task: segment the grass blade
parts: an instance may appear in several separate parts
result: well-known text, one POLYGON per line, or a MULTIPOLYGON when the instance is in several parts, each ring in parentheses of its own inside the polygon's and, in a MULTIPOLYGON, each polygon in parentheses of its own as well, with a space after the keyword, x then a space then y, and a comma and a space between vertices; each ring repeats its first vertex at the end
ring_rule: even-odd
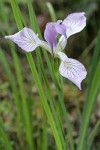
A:
MULTIPOLYGON (((49 102, 53 113, 54 114, 56 123, 59 129, 59 131, 58 129, 61 138, 62 138, 61 142, 63 143, 63 147, 65 147, 63 136, 60 128, 58 119, 56 118, 58 118, 54 107, 53 105, 55 104, 51 103, 54 101, 51 93, 52 93, 50 88, 49 83, 46 76, 44 69, 44 68, 41 57, 40 51, 36 51, 37 56, 40 67, 41 73, 43 79, 45 84, 48 97, 49 102)), ((36 31, 36 28, 38 26, 37 21, 34 20, 36 20, 36 19, 33 8, 32 9, 31 1, 29 0, 27 0, 27 2, 29 13, 31 23, 34 31, 36 31), (36 27, 33 25, 35 25, 35 22, 36 22, 36 27)), ((41 35, 39 28, 37 28, 38 31, 41 35)), ((51 65, 49 62, 49 61, 46 63, 51 65)), ((48 61, 48 58, 47 59, 48 61)))
POLYGON ((83 116, 81 124, 82 124, 81 127, 79 139, 78 150, 81 150, 79 149, 83 150, 83 149, 85 142, 88 128, 89 122, 91 115, 91 113, 94 107, 96 101, 96 97, 97 97, 100 86, 100 57, 99 59, 100 55, 99 56, 100 52, 100 31, 99 31, 97 39, 97 44, 95 48, 93 59, 91 70, 91 73, 94 73, 90 75, 90 76, 89 80, 90 79, 88 91, 86 99, 86 103, 85 103, 83 116), (94 72, 92 71, 95 70, 94 72))
MULTIPOLYGON (((42 86, 37 73, 34 63, 31 53, 27 53, 27 55, 26 53, 29 64, 31 68, 32 73, 34 77, 36 84, 38 88, 41 99, 43 105, 45 110, 48 117, 49 122, 51 126, 55 139, 57 146, 59 150, 62 150, 62 147, 61 142, 59 138, 58 132, 56 128, 55 122, 54 121, 50 110, 46 99, 43 91, 42 86)), ((12 1, 11 2, 15 18, 15 19, 17 23, 18 29, 21 30, 22 28, 22 24, 20 18, 21 17, 17 14, 18 12, 18 11, 15 1, 10 0, 12 1)))
POLYGON ((37 86, 38 88, 39 93, 41 98, 42 104, 47 115, 51 128, 53 132, 54 137, 57 145, 57 148, 60 150, 62 150, 62 147, 61 142, 59 138, 58 131, 57 131, 55 123, 53 118, 48 104, 43 91, 42 86, 37 73, 34 62, 33 61, 32 55, 29 53, 27 54, 27 58, 29 62, 31 69, 33 75, 37 86))
MULTIPOLYGON (((23 81, 21 74, 20 67, 19 68, 20 64, 19 60, 16 54, 14 52, 13 54, 13 55, 15 59, 14 58, 15 61, 16 71, 18 79, 19 86, 21 98, 22 99, 22 103, 23 109, 22 108, 23 112, 23 116, 25 131, 27 139, 27 141, 31 150, 35 149, 34 148, 33 140, 32 131, 33 130, 32 127, 31 119, 29 118, 31 118, 30 115, 27 101, 25 95, 23 81)), ((12 4, 13 10, 15 7, 15 10, 18 17, 19 15, 19 13, 18 8, 17 10, 14 3, 12 4)), ((21 25, 20 21, 19 24, 21 25)), ((14 49, 12 50, 14 51, 14 49)))
POLYGON ((46 4, 48 8, 51 18, 51 19, 54 23, 57 19, 55 13, 55 12, 51 3, 49 2, 46 3, 46 4))
POLYGON ((95 137, 100 127, 100 119, 96 124, 89 136, 87 142, 86 150, 91 150, 91 147, 93 143, 95 137))

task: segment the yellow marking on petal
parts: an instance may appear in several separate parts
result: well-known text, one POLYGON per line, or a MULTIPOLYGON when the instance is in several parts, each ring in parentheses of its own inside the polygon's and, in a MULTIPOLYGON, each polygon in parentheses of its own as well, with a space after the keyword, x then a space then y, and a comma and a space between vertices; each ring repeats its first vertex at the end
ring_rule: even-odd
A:
POLYGON ((71 67, 71 63, 69 62, 64 62, 64 65, 67 67, 71 67))
POLYGON ((29 42, 32 44, 36 44, 36 41, 34 39, 30 39, 29 42))

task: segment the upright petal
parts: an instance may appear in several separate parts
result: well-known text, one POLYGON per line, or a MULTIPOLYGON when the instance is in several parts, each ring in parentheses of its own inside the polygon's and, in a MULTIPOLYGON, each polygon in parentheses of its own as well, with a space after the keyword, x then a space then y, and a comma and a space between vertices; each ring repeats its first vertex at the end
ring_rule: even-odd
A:
POLYGON ((30 29, 26 27, 25 26, 22 30, 17 33, 13 35, 7 36, 5 36, 6 39, 10 39, 11 40, 24 50, 27 52, 30 52, 34 50, 38 47, 40 43, 40 39, 38 37, 38 35, 37 35, 30 29))
MULTIPOLYGON (((52 51, 54 50, 57 44, 57 35, 58 35, 55 29, 55 23, 47 23, 45 30, 44 35, 45 40, 50 44, 52 51)), ((54 52, 53 51, 53 53, 54 53, 54 52)))
POLYGON ((57 39, 58 33, 63 35, 66 36, 66 29, 65 25, 63 25, 61 20, 56 21, 58 22, 53 22, 47 23, 46 28, 44 33, 44 37, 46 41, 50 44, 51 48, 53 51, 54 54, 55 52, 55 51, 57 44, 57 39))
POLYGON ((83 12, 79 12, 77 13, 73 13, 67 16, 69 17, 65 18, 62 24, 64 24, 66 27, 66 33, 67 37, 69 37, 74 34, 79 32, 84 29, 84 28, 86 25, 86 20, 85 13, 83 12))
POLYGON ((87 72, 83 64, 82 64, 78 61, 74 59, 68 58, 64 53, 60 52, 58 54, 60 57, 62 61, 59 68, 60 74, 64 77, 68 78, 70 80, 81 90, 81 84, 82 80, 86 77, 87 73, 87 72))

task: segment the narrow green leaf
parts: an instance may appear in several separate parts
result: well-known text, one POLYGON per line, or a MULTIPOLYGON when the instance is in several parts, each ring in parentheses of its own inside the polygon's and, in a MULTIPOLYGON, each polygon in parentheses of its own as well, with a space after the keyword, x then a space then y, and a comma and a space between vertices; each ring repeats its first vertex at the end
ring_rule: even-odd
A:
POLYGON ((46 3, 46 4, 50 14, 52 21, 55 22, 57 20, 54 9, 51 3, 49 2, 46 3))
POLYGON ((91 68, 89 76, 89 81, 87 91, 87 97, 86 101, 88 101, 89 90, 90 90, 92 82, 91 82, 94 76, 94 75, 98 61, 98 60, 100 56, 100 31, 99 29, 98 34, 96 44, 93 57, 92 62, 91 68))
MULTIPOLYGON (((56 143, 59 150, 63 150, 62 149, 61 141, 60 141, 58 133, 56 128, 55 123, 54 121, 50 110, 46 99, 43 91, 42 86, 37 73, 34 63, 34 61, 33 61, 31 53, 27 53, 26 56, 27 54, 27 58, 29 62, 33 76, 34 76, 36 84, 38 88, 41 99, 43 105, 45 110, 48 117, 49 122, 51 126, 52 130, 53 131, 56 143)), ((15 14, 19 12, 15 10, 17 9, 18 10, 16 6, 16 5, 15 1, 10 0, 12 1, 11 2, 15 18, 15 19, 17 23, 18 29, 21 30, 22 28, 22 24, 20 20, 20 16, 16 15, 18 14, 15 14)))
MULTIPOLYGON (((41 72, 42 71, 41 75, 42 73, 43 79, 45 84, 48 97, 51 108, 55 117, 55 120, 57 125, 59 129, 58 131, 60 135, 60 137, 63 139, 61 141, 64 147, 65 147, 64 141, 61 131, 58 120, 56 119, 58 119, 57 115, 55 111, 55 109, 52 102, 53 102, 53 98, 51 93, 53 93, 49 91, 51 91, 50 88, 47 78, 45 74, 44 68, 41 57, 40 51, 37 50, 36 52, 40 68, 41 72)), ((30 19, 32 26, 32 27, 35 32, 38 31, 38 34, 39 32, 41 36, 41 34, 39 28, 35 28, 38 27, 37 21, 35 15, 34 11, 31 4, 30 0, 27 0, 27 2, 29 13, 30 19)), ((50 61, 47 61, 47 65, 48 63, 51 67, 50 61)), ((47 59, 45 60, 50 60, 48 59, 47 56, 45 56, 47 59)), ((45 55, 46 52, 44 52, 44 56, 45 55)))
MULTIPOLYGON (((19 86, 20 90, 20 93, 23 105, 23 111, 24 119, 23 117, 24 121, 25 131, 26 133, 27 141, 31 150, 35 149, 34 148, 33 138, 32 133, 32 129, 33 131, 32 126, 31 117, 29 111, 28 105, 25 95, 23 82, 20 70, 19 68, 20 64, 18 65, 16 64, 17 73, 19 86)), ((16 1, 10 0, 11 5, 13 10, 14 16, 16 20, 17 25, 19 29, 23 27, 20 18, 19 10, 15 2, 16 1)), ((16 63, 18 63, 18 59, 16 56, 16 63)))
POLYGON ((36 84, 38 88, 39 93, 41 98, 42 104, 47 115, 51 128, 53 132, 54 137, 57 145, 57 148, 60 150, 62 150, 62 147, 61 142, 59 138, 58 132, 57 131, 56 126, 51 113, 50 109, 44 94, 42 86, 37 73, 33 59, 31 53, 27 53, 27 58, 30 65, 33 76, 35 80, 36 84))
POLYGON ((90 76, 89 81, 90 79, 89 83, 88 87, 89 85, 88 92, 86 98, 86 102, 84 107, 84 111, 81 124, 81 127, 79 139, 78 150, 81 150, 79 149, 83 150, 83 149, 85 142, 88 128, 91 115, 92 112, 95 105, 97 96, 100 88, 100 30, 98 33, 97 42, 94 53, 93 60, 91 68, 91 72, 89 73, 93 73, 90 76))
POLYGON ((100 127, 100 119, 96 124, 92 131, 91 132, 88 138, 87 143, 86 150, 91 150, 91 147, 93 143, 95 137, 100 127))

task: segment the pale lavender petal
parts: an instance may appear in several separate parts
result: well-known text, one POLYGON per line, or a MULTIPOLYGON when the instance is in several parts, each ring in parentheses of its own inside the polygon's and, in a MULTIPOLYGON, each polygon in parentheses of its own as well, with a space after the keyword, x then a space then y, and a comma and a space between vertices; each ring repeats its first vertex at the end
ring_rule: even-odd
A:
POLYGON ((13 35, 7 36, 5 36, 6 39, 10 39, 11 40, 24 50, 27 52, 30 52, 34 50, 38 47, 40 43, 40 39, 38 37, 38 35, 37 35, 30 29, 26 27, 25 26, 22 30, 17 33, 13 35))
POLYGON ((45 30, 44 35, 45 40, 50 44, 52 50, 54 50, 57 44, 57 36, 58 34, 55 29, 55 23, 47 23, 45 30))
POLYGON ((57 39, 58 33, 63 35, 66 36, 66 29, 65 25, 63 25, 61 20, 56 21, 58 22, 53 22, 47 23, 46 28, 44 33, 44 37, 46 41, 50 44, 51 48, 53 51, 53 53, 55 53, 55 49, 57 45, 57 39))
POLYGON ((65 18, 62 24, 64 24, 66 27, 66 33, 67 37, 69 37, 74 34, 79 32, 84 29, 84 28, 86 25, 86 20, 85 13, 83 12, 79 12, 77 13, 73 13, 69 15, 68 16, 66 19, 65 18))
MULTIPOLYGON (((64 57, 61 56, 62 60, 62 61, 59 68, 60 74, 64 77, 69 79, 70 80, 81 90, 81 84, 82 80, 86 77, 87 73, 87 72, 83 64, 82 64, 78 61, 74 59, 68 58, 67 55, 65 60, 65 54, 64 57)), ((65 53, 61 54, 63 52, 60 52, 60 55, 63 55, 65 53)))

